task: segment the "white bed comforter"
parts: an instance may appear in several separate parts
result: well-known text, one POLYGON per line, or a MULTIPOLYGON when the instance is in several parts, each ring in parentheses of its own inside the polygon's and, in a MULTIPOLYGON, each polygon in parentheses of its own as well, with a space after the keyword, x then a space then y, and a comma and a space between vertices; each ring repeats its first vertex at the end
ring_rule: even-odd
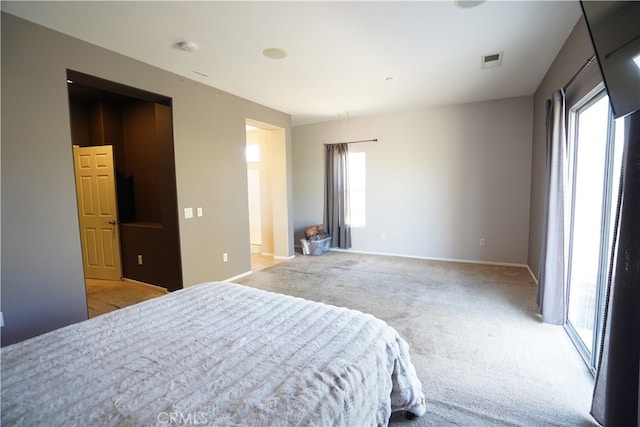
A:
POLYGON ((171 425, 274 426, 280 425, 357 426, 386 425, 392 411, 407 410, 421 416, 425 410, 422 388, 410 359, 406 342, 386 323, 367 314, 228 283, 205 283, 58 330, 2 349, 1 371, 2 403, 2 425, 47 426, 171 425))

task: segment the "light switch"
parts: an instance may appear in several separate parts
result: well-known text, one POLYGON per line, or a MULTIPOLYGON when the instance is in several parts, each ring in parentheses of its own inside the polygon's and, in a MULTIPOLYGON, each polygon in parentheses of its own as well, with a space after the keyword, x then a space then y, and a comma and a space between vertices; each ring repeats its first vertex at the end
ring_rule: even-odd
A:
POLYGON ((203 209, 202 207, 198 207, 197 210, 197 217, 202 217, 203 215, 203 209))
POLYGON ((193 208, 189 207, 184 209, 184 213, 185 219, 188 219, 193 218, 193 208))

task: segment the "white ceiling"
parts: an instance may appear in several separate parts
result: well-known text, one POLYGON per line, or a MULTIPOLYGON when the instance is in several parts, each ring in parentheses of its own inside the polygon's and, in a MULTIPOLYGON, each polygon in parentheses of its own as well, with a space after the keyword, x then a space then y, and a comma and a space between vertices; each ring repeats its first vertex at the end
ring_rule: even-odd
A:
POLYGON ((293 124, 330 120, 347 114, 351 117, 533 94, 581 14, 578 1, 489 1, 474 8, 462 9, 450 1, 381 2, 314 2, 176 1, 2 2, 2 10, 40 24, 292 115, 293 124), (503 51, 503 67, 481 70, 481 56, 503 51), (285 59, 275 60, 263 57, 262 50, 274 47, 285 49, 289 53, 285 59), (192 41, 198 45, 198 51, 188 53, 175 47, 181 41, 192 41))

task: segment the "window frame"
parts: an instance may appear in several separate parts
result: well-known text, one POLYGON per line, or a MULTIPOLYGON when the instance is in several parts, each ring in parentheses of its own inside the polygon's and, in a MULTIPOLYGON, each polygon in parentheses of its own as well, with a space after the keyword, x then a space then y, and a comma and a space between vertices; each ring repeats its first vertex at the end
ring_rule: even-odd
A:
POLYGON ((608 105, 607 114, 606 147, 603 182, 602 209, 597 277, 596 281, 595 310, 593 338, 591 343, 585 343, 569 319, 569 307, 571 295, 572 265, 576 197, 577 173, 579 159, 577 158, 580 118, 580 114, 598 102, 604 97, 609 97, 602 82, 569 108, 567 149, 568 161, 568 179, 567 193, 570 198, 567 208, 568 212, 568 232, 566 268, 567 294, 567 319, 564 327, 593 375, 600 359, 600 344, 602 337, 605 312, 606 285, 610 269, 610 259, 614 250, 611 246, 613 231, 611 226, 616 207, 613 203, 614 198, 613 192, 616 177, 614 171, 614 164, 617 140, 615 135, 616 123, 610 101, 608 105))

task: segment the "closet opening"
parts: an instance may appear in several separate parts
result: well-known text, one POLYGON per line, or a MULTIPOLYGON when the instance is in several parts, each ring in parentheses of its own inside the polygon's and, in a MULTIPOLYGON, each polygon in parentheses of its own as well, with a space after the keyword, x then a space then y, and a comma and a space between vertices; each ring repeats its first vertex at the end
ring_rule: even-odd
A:
POLYGON ((85 280, 129 280, 157 286, 171 291, 183 288, 179 239, 177 195, 173 138, 171 98, 67 69, 67 81, 78 207, 85 280))

